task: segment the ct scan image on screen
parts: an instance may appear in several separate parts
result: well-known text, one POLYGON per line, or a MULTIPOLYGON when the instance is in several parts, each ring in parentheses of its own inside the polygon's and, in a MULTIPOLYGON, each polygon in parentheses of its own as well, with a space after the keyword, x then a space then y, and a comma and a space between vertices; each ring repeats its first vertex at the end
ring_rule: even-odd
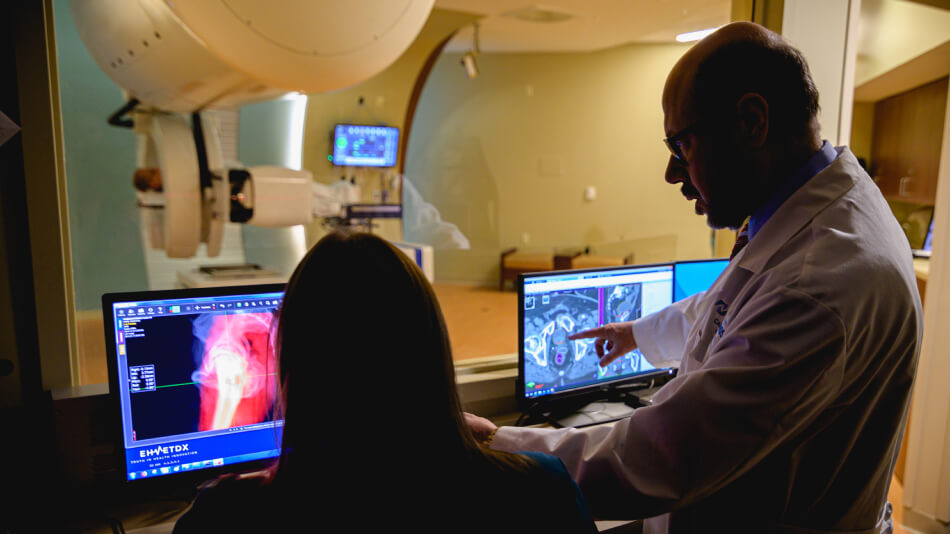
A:
POLYGON ((538 397, 652 371, 656 369, 637 349, 616 359, 604 367, 600 366, 593 338, 569 340, 571 335, 610 323, 633 321, 663 308, 672 302, 673 264, 649 266, 531 274, 523 277, 521 291, 522 342, 522 372, 525 398, 538 397))
POLYGON ((637 350, 627 354, 605 367, 601 367, 593 345, 594 339, 569 340, 568 335, 612 322, 634 320, 642 316, 642 283, 631 283, 595 288, 579 288, 524 296, 524 338, 526 391, 542 383, 545 388, 563 386, 580 382, 620 376, 654 369, 637 350))

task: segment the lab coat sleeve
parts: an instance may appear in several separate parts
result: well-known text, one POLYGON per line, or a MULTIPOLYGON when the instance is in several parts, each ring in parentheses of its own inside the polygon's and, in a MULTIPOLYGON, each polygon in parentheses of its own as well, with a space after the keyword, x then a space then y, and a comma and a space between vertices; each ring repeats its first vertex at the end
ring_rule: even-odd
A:
POLYGON ((699 313, 699 305, 706 292, 701 292, 676 302, 658 311, 634 321, 633 328, 634 337, 643 356, 655 367, 678 367, 685 350, 685 342, 691 327, 699 313))
POLYGON ((844 325, 838 316, 817 300, 793 289, 782 288, 754 297, 725 327, 721 338, 714 332, 712 346, 700 368, 677 376, 662 389, 673 388, 656 404, 636 410, 632 416, 611 426, 551 430, 502 427, 496 434, 492 446, 502 450, 536 450, 559 456, 577 481, 597 517, 633 518, 654 516, 707 497, 748 471, 780 444, 792 438, 828 406, 843 378, 846 340, 844 325))

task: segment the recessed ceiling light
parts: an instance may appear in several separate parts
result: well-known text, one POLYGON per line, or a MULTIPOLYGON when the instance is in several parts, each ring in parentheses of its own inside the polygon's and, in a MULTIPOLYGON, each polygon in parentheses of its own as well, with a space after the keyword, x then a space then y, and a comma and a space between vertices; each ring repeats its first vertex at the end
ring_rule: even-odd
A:
POLYGON ((504 13, 503 12, 502 16, 516 19, 528 22, 547 23, 560 22, 568 20, 575 17, 574 14, 561 10, 544 6, 536 5, 504 13))
POLYGON ((706 29, 695 31, 678 34, 676 37, 676 41, 681 42, 690 42, 700 40, 714 32, 719 29, 719 27, 715 27, 706 29))

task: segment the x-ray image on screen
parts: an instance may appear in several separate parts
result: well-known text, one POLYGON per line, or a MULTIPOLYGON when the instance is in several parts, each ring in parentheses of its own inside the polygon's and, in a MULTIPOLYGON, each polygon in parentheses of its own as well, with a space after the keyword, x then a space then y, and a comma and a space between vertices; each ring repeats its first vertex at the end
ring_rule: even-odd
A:
POLYGON ((276 383, 270 332, 272 315, 256 313, 222 315, 204 314, 196 316, 193 323, 194 344, 193 353, 196 369, 192 374, 192 380, 200 390, 200 413, 198 431, 216 430, 258 423, 266 421, 273 405, 276 392, 276 383))
POLYGON ((273 411, 276 394, 276 380, 270 329, 273 313, 261 313, 172 315, 126 321, 125 333, 128 350, 129 374, 133 384, 130 394, 133 439, 138 440, 239 427, 273 420, 273 411))

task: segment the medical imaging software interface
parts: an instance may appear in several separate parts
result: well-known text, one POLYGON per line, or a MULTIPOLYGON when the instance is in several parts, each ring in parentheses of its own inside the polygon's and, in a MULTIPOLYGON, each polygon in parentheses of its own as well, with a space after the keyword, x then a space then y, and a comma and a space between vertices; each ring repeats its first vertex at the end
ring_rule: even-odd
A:
POLYGON ((391 167, 395 165, 397 156, 399 129, 394 127, 344 124, 337 124, 334 129, 334 144, 332 160, 334 165, 339 166, 391 167))
POLYGON ((570 334, 614 322, 631 321, 661 309, 672 303, 673 265, 656 266, 556 274, 525 277, 523 289, 523 341, 525 397, 532 398, 634 375, 655 369, 636 349, 602 368, 594 348, 594 339, 568 340, 570 334))
POLYGON ((114 303, 112 307, 123 430, 128 479, 134 480, 279 456, 282 421, 275 420, 276 374, 273 352, 271 324, 283 294, 268 293, 114 303))

